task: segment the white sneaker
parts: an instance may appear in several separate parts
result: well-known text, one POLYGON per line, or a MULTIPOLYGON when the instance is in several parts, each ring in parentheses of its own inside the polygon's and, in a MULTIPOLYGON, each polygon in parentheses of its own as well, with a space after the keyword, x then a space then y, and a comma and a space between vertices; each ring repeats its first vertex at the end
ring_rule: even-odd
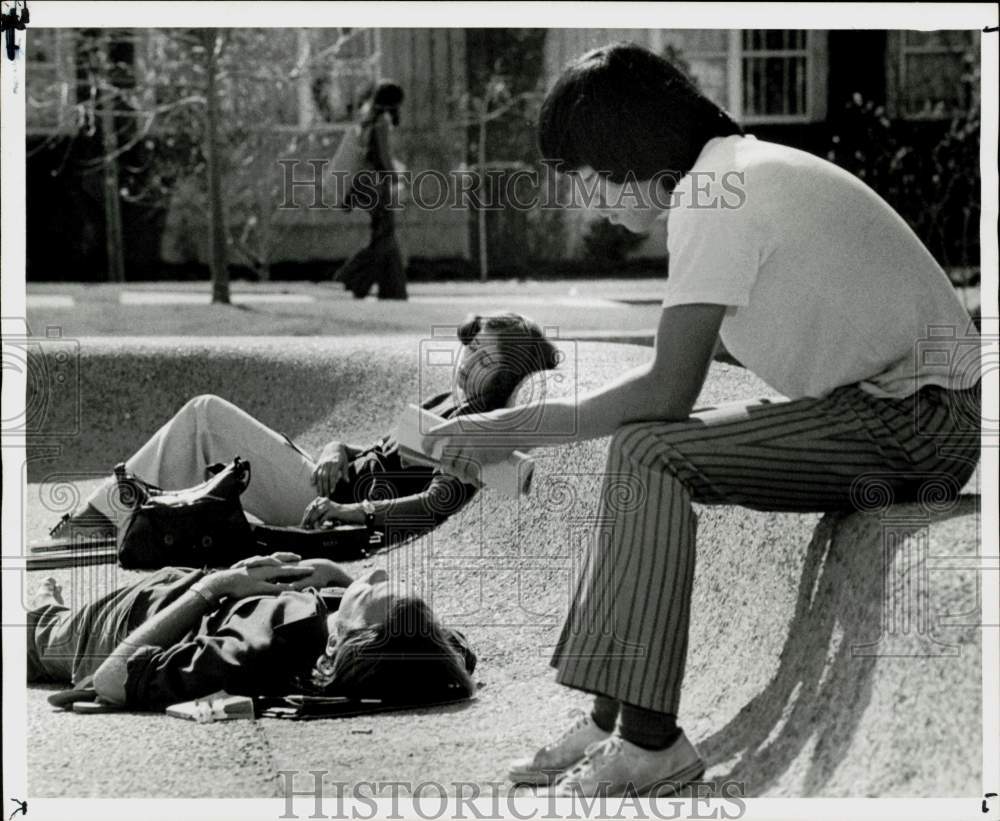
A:
POLYGON ((662 796, 670 795, 704 775, 705 765, 694 747, 682 732, 679 738, 666 750, 646 750, 616 735, 589 747, 583 760, 563 774, 547 793, 558 797, 582 796, 586 797, 603 796, 613 797, 628 794, 662 796))
POLYGON ((515 760, 511 762, 507 778, 516 784, 539 785, 547 784, 568 768, 580 761, 585 755, 587 748, 608 739, 611 734, 601 729, 593 720, 589 712, 574 707, 570 714, 574 719, 570 727, 554 741, 537 751, 534 756, 515 760))

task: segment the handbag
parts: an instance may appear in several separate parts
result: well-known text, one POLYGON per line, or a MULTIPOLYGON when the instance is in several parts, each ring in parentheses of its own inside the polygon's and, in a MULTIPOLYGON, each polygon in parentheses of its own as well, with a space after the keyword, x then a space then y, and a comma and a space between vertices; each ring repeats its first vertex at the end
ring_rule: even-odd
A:
POLYGON ((166 491, 127 471, 123 463, 115 466, 120 503, 132 511, 118 531, 117 552, 120 565, 127 569, 156 569, 168 566, 227 567, 242 559, 278 552, 293 552, 304 558, 326 558, 336 561, 348 561, 364 558, 384 545, 383 533, 362 525, 343 525, 318 529, 250 523, 241 507, 240 496, 249 484, 251 476, 250 463, 237 456, 230 465, 219 463, 206 468, 207 479, 201 484, 181 491, 166 491))
POLYGON ((250 482, 250 464, 237 456, 229 465, 217 464, 206 469, 208 477, 203 483, 185 490, 167 491, 145 481, 126 470, 123 462, 114 467, 120 503, 131 511, 129 516, 118 530, 117 549, 120 566, 127 569, 154 569, 166 566, 221 567, 251 555, 254 547, 251 528, 240 503, 240 496, 250 482))
POLYGON ((352 198, 354 178, 365 166, 365 159, 367 151, 367 141, 365 137, 365 129, 359 124, 354 124, 346 131, 330 161, 330 173, 335 179, 332 196, 328 201, 335 207, 349 210, 353 209, 352 198))

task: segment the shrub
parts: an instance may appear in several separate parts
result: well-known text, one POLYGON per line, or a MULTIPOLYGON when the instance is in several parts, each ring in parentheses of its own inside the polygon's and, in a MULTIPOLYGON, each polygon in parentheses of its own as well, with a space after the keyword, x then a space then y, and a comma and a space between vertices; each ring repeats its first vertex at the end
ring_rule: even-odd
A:
MULTIPOLYGON (((900 213, 941 264, 946 267, 979 265, 980 174, 979 165, 980 133, 980 108, 977 94, 972 93, 966 110, 956 113, 948 120, 905 121, 889 119, 884 109, 856 94, 847 107, 827 158, 845 168, 866 182, 900 213)), ((978 89, 978 65, 972 60, 965 81, 971 90, 978 89)))

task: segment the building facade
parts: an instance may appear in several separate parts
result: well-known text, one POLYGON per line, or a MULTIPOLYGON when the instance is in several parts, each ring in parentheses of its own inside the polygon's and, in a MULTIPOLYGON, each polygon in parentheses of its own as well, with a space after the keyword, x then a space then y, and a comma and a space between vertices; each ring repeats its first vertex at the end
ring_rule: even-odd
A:
MULTIPOLYGON (((635 41, 680 62, 704 91, 756 135, 826 155, 851 101, 861 98, 883 108, 884 117, 936 133, 966 104, 968 56, 978 43, 973 32, 605 29, 492 30, 374 28, 370 29, 242 30, 231 47, 224 109, 232 145, 227 181, 232 261, 248 274, 320 278, 367 239, 366 215, 329 208, 277 208, 283 177, 294 164, 297 179, 311 177, 309 162, 330 157, 349 128, 366 85, 380 78, 393 78, 407 93, 395 151, 409 169, 448 172, 485 162, 495 168, 517 168, 531 163, 532 111, 565 64, 594 47, 613 41, 635 41)), ((157 279, 197 271, 207 258, 199 166, 164 160, 198 133, 198 118, 171 120, 185 65, 184 38, 167 29, 89 33, 62 29, 28 33, 28 279, 104 279, 109 162, 109 142, 102 136, 108 122, 115 124, 114 157, 128 279, 157 279), (95 76, 107 83, 110 114, 94 103, 95 76)), ((484 221, 468 207, 410 208, 400 214, 400 240, 414 267, 424 265, 444 275, 475 275, 480 262, 479 237, 485 229, 491 272, 523 272, 535 258, 575 259, 586 253, 581 240, 592 214, 569 211, 556 215, 492 213, 484 221)), ((637 249, 637 256, 662 257, 666 244, 660 228, 637 249)))

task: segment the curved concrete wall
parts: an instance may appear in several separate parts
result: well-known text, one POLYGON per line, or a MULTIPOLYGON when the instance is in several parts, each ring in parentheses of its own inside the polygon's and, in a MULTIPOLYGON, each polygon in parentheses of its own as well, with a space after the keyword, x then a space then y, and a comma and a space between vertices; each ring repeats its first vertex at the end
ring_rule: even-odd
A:
MULTIPOLYGON (((960 567, 978 552, 977 497, 969 496, 934 510, 910 504, 839 516, 763 514, 736 508, 699 508, 699 542, 689 660, 680 721, 709 761, 708 779, 743 782, 747 795, 884 796, 974 795, 979 791, 981 754, 980 655, 976 572, 960 567)), ((561 710, 587 700, 554 685, 547 661, 572 592, 592 524, 606 440, 539 453, 533 494, 517 503, 487 492, 429 537, 374 558, 429 598, 443 619, 465 630, 480 654, 479 678, 487 685, 476 704, 461 712, 414 713, 304 725, 268 721, 249 756, 268 772, 248 780, 246 768, 214 764, 212 786, 179 754, 165 770, 170 795, 271 795, 279 784, 274 769, 331 769, 343 781, 371 779, 376 772, 397 779, 501 781, 505 760, 538 746, 562 726, 561 710), (382 740, 346 735, 353 727, 375 727, 382 740)), ((207 391, 223 395, 313 450, 334 435, 361 442, 387 429, 404 404, 443 388, 447 368, 426 366, 427 343, 413 338, 147 340, 82 340, 79 364, 80 432, 62 439, 62 456, 47 459, 36 442, 29 476, 34 483, 57 469, 103 470, 130 451, 190 396, 207 391)), ((32 754, 33 793, 41 795, 159 795, 132 762, 143 761, 141 732, 118 732, 114 760, 74 755, 62 734, 71 730, 101 748, 106 719, 52 716, 41 699, 28 718, 36 726, 32 754)), ((564 343, 564 373, 548 382, 557 393, 594 387, 649 357, 649 349, 620 345, 564 343)), ((716 365, 704 390, 705 403, 768 393, 742 370, 716 365)), ((49 434, 72 416, 71 402, 54 397, 45 417, 49 434)), ((164 749, 181 748, 158 716, 134 716, 162 737, 164 749)))

